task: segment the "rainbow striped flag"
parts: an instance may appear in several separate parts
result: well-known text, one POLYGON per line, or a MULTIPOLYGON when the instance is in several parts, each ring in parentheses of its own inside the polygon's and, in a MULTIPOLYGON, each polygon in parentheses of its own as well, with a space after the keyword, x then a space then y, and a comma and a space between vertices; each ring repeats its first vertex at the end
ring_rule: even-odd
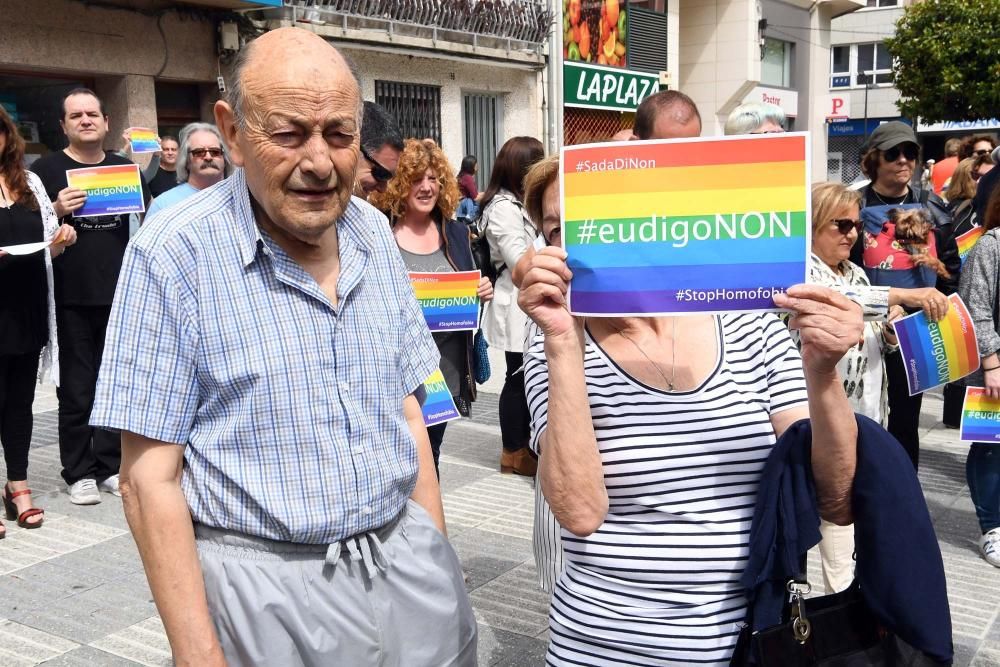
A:
POLYGON ((896 321, 894 326, 906 370, 910 396, 967 376, 978 369, 980 364, 979 351, 972 319, 962 299, 955 293, 948 297, 950 304, 946 317, 937 322, 929 321, 922 311, 896 321))
POLYGON ((435 332, 450 331, 475 330, 479 328, 480 303, 477 293, 481 275, 479 271, 427 273, 413 272, 409 274, 414 291, 430 330, 435 332))
POLYGON ((1000 400, 991 398, 986 395, 984 387, 967 387, 960 427, 959 441, 993 443, 1000 443, 1000 400))
POLYGON ((160 144, 157 140, 157 134, 152 130, 144 128, 131 128, 130 133, 130 141, 132 153, 146 153, 157 152, 161 150, 160 144))
POLYGON ((955 238, 963 267, 968 255, 972 248, 978 241, 983 234, 983 227, 978 226, 955 238))
POLYGON ((705 312, 776 310, 772 296, 806 280, 811 231, 809 153, 807 133, 790 133, 752 136, 610 143, 562 148, 560 173, 564 213, 562 235, 573 275, 569 297, 570 312, 581 315, 613 316, 705 312))
POLYGON ((422 406, 423 417, 426 427, 457 419, 461 416, 456 407, 441 370, 437 369, 424 381, 424 389, 426 396, 422 406))
POLYGON ((88 197, 83 207, 73 213, 74 217, 82 217, 134 213, 143 213, 145 209, 143 193, 138 166, 134 164, 122 165, 104 166, 67 170, 66 174, 68 185, 86 191, 88 197))

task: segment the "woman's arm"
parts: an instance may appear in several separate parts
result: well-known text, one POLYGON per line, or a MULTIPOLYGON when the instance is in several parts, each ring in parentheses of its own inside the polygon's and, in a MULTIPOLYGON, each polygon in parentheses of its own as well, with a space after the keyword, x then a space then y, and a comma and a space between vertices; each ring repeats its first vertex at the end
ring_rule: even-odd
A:
POLYGON ((984 379, 983 383, 990 397, 1000 398, 1000 364, 997 353, 1000 348, 1000 336, 993 318, 1000 296, 997 291, 998 275, 1000 268, 1000 247, 994 237, 987 235, 980 239, 969 255, 960 277, 959 294, 967 306, 975 329, 977 341, 981 357, 984 379))
MULTIPOLYGON (((775 297, 775 305, 793 312, 789 327, 800 331, 802 359, 808 397, 808 415, 812 424, 812 464, 820 514, 824 519, 840 525, 852 523, 851 495, 856 464, 857 423, 836 368, 837 361, 863 337, 863 322, 859 306, 833 290, 815 285, 798 285, 775 297)), ((779 437, 794 421, 807 416, 801 408, 781 412, 772 417, 772 423, 779 437)))
POLYGON ((526 236, 525 228, 520 207, 508 200, 504 199, 490 204, 488 211, 489 215, 485 232, 490 245, 502 259, 503 263, 512 270, 528 248, 530 241, 526 236))
POLYGON ((566 289, 571 275, 565 263, 566 253, 561 248, 548 247, 535 254, 530 268, 525 275, 518 301, 520 306, 544 333, 544 344, 535 343, 526 358, 526 382, 531 385, 539 361, 535 357, 543 351, 548 375, 542 399, 548 403, 536 409, 546 410, 546 422, 540 436, 539 479, 543 493, 559 523, 575 535, 586 536, 594 532, 604 522, 608 509, 608 497, 603 475, 603 467, 593 427, 584 373, 584 345, 583 323, 568 312, 565 302, 566 289))

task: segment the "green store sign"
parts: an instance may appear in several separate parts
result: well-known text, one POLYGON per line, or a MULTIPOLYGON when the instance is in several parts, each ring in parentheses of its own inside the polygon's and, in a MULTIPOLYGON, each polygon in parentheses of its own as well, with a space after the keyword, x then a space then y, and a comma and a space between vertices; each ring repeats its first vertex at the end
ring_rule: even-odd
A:
POLYGON ((659 91, 659 79, 656 75, 633 71, 599 66, 569 61, 564 61, 563 78, 564 106, 569 107, 587 108, 620 111, 634 111, 645 98, 659 91))

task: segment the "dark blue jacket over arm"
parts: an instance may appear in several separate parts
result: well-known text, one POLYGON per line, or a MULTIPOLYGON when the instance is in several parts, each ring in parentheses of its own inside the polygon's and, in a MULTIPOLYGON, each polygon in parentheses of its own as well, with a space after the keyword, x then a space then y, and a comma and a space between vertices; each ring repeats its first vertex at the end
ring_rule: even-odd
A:
MULTIPOLYGON (((878 619, 902 640, 937 661, 950 664, 953 656, 952 632, 943 561, 923 493, 909 459, 902 447, 881 426, 858 414, 857 468, 852 493, 856 551, 856 575, 862 595, 878 619)), ((786 600, 785 583, 800 575, 807 551, 820 541, 818 508, 811 464, 811 423, 806 419, 793 424, 779 439, 767 461, 761 479, 750 538, 748 564, 741 580, 748 594, 754 632, 785 622, 782 614, 786 600)))

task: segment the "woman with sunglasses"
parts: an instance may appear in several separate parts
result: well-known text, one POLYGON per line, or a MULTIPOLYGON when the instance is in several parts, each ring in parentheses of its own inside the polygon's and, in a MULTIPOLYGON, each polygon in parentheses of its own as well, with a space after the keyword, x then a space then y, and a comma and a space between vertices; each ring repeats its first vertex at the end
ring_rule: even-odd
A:
MULTIPOLYGON (((932 289, 948 294, 955 292, 960 264, 957 247, 950 228, 951 217, 944 202, 935 194, 911 185, 920 148, 915 134, 910 125, 897 121, 880 124, 862 146, 862 171, 872 181, 861 190, 861 218, 865 225, 851 251, 851 262, 864 268, 873 285, 910 289, 923 289, 929 300, 939 303, 944 299, 932 289), (935 227, 928 241, 937 257, 944 263, 951 278, 938 278, 928 275, 912 264, 905 252, 895 252, 886 234, 890 210, 922 207, 929 213, 935 227)), ((887 429, 902 445, 917 469, 919 459, 919 435, 918 430, 922 395, 910 396, 902 356, 898 352, 889 354, 886 360, 889 411, 887 429)), ((916 304, 902 303, 908 309, 916 309, 916 304)), ((934 311, 925 304, 920 304, 927 311, 934 311)), ((943 316, 946 309, 934 315, 943 316)))
MULTIPOLYGON (((855 295, 871 296, 874 292, 863 269, 849 260, 851 249, 861 232, 860 195, 840 183, 817 183, 812 186, 812 250, 809 281, 855 295)), ((878 321, 869 320, 866 324, 863 337, 843 357, 837 365, 837 371, 843 383, 845 392, 853 410, 885 426, 887 416, 887 389, 884 356, 898 349, 894 331, 889 323, 903 315, 904 311, 898 304, 889 307, 887 316, 878 321)), ((821 527, 822 539, 820 546, 824 583, 828 594, 846 589, 853 581, 853 566, 854 538, 853 525, 839 526, 823 520, 821 527)), ((792 331, 793 338, 798 342, 798 332, 792 331)))
MULTIPOLYGON (((389 216, 397 244, 407 269, 412 272, 451 272, 476 270, 471 248, 468 227, 454 219, 460 195, 454 172, 442 150, 433 140, 407 139, 396 172, 384 191, 371 194, 371 203, 389 216)), ((468 416, 476 394, 472 363, 474 331, 438 332, 433 333, 441 357, 440 368, 457 407, 462 416, 468 416)), ((439 463, 440 450, 447 423, 427 427, 436 470, 439 463)), ((485 276, 479 282, 478 296, 483 303, 493 298, 493 286, 485 276)))

